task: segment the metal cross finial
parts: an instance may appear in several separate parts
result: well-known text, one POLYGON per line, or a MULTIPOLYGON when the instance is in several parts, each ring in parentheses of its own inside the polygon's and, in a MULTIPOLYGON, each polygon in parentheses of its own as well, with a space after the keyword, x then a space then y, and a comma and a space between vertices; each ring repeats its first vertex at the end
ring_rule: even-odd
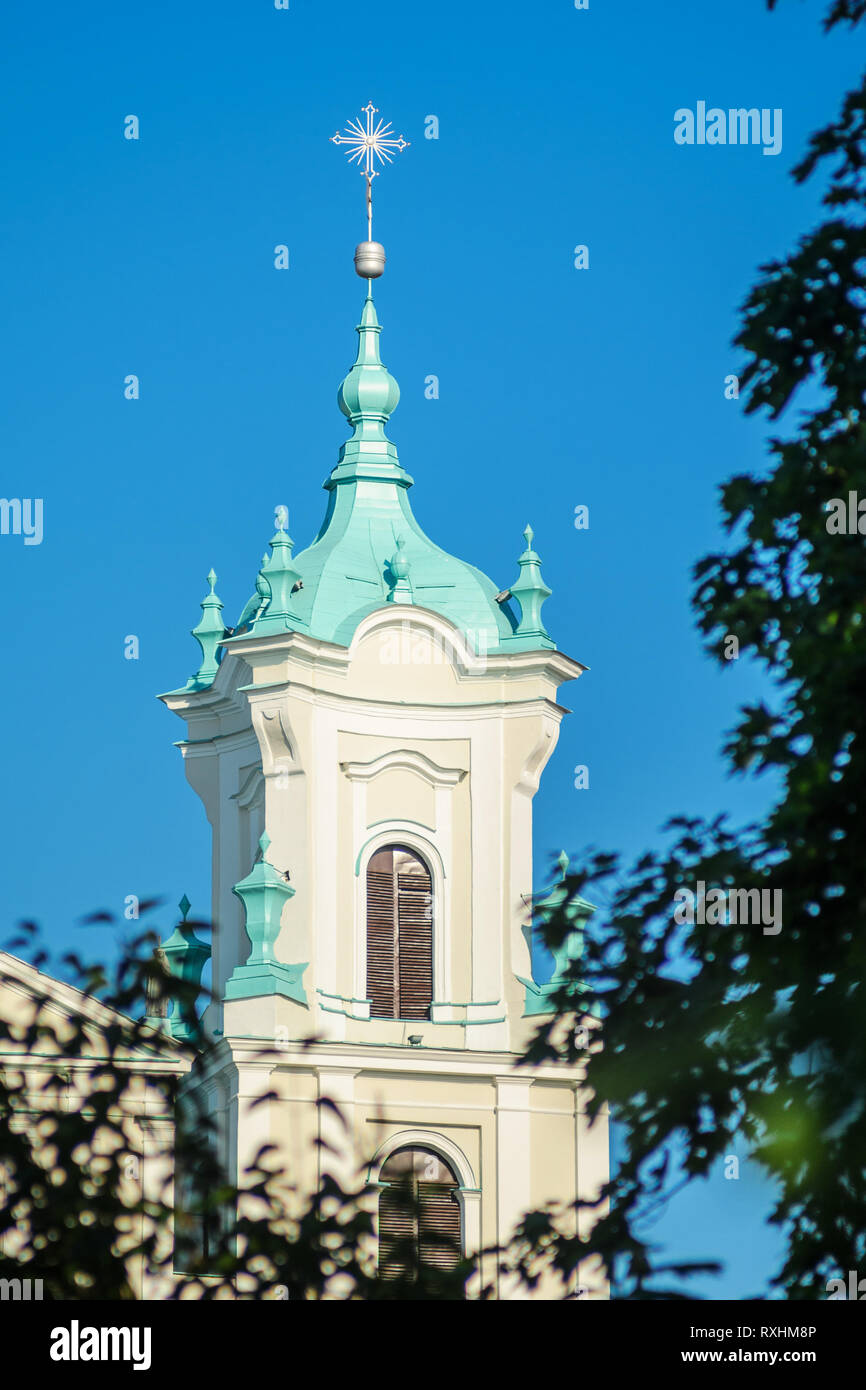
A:
POLYGON ((368 223, 368 239, 372 241, 372 180, 381 171, 375 167, 377 159, 380 164, 393 162, 394 153, 403 151, 410 144, 401 136, 394 136, 392 124, 381 119, 374 124, 374 119, 378 114, 378 109, 369 101, 363 111, 366 116, 366 126, 357 117, 349 120, 343 133, 338 132, 330 138, 332 143, 349 147, 348 161, 355 162, 366 179, 368 223))

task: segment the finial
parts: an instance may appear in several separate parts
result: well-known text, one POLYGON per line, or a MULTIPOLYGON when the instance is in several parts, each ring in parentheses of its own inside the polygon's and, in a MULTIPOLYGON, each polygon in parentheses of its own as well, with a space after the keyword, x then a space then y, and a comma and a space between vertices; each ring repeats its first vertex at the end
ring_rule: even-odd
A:
POLYGON ((202 688, 211 685, 218 669, 217 650, 225 634, 225 626, 220 615, 223 605, 215 591, 217 576, 212 567, 207 576, 209 592, 201 604, 202 616, 198 624, 191 632, 201 648, 202 660, 200 667, 187 684, 187 688, 194 689, 202 688))
POLYGON ((236 966, 225 986, 225 999, 253 998, 268 995, 281 994, 303 1005, 308 1004, 302 981, 307 964, 288 964, 276 959, 275 946, 280 935, 284 908, 296 892, 287 881, 287 875, 277 870, 265 857, 272 841, 265 831, 259 839, 259 854, 249 874, 234 886, 233 891, 243 904, 245 919, 245 928, 250 944, 250 951, 245 962, 236 966))
POLYGON ((562 850, 556 861, 560 872, 560 877, 564 880, 566 876, 570 862, 570 857, 567 852, 562 850))
POLYGON ((179 904, 184 917, 160 948, 171 973, 190 987, 174 1003, 169 1025, 172 1036, 182 1041, 193 1041, 199 1033, 194 1004, 195 994, 201 987, 201 976, 205 964, 211 955, 211 947, 197 937, 192 924, 185 921, 191 905, 185 893, 179 904))
POLYGON ((256 577, 256 596, 251 601, 244 613, 249 615, 249 621, 251 625, 256 623, 263 615, 271 599, 271 590, 265 572, 270 556, 267 550, 262 557, 260 569, 256 577))
POLYGON ((288 521, 289 515, 287 507, 281 503, 275 509, 275 521, 276 529, 280 531, 286 531, 288 528, 288 521))
POLYGON ((387 601, 393 603, 413 603, 412 589, 409 580, 410 562, 405 552, 405 537, 402 535, 397 538, 395 552, 389 562, 389 568, 394 581, 390 592, 387 597, 387 601))
POLYGON ((262 558, 260 571, 257 575, 256 584, 256 591, 260 601, 254 620, 261 616, 263 610, 270 600, 271 594, 271 590, 264 572, 269 559, 269 552, 266 551, 262 558))
POLYGON ((281 505, 275 509, 277 528, 270 542, 271 554, 265 558, 255 586, 262 601, 255 619, 255 632, 257 636, 288 631, 307 624, 296 613, 292 595, 303 587, 300 575, 292 562, 293 541, 285 528, 288 517, 288 509, 281 505))
POLYGON ((366 179, 366 198, 368 229, 368 239, 355 249, 355 271, 363 278, 371 279, 382 275, 385 263, 385 253, 381 244, 372 240, 372 181, 381 171, 375 167, 377 159, 380 164, 393 162, 394 154, 407 148, 409 144, 402 136, 395 137, 391 123, 381 120, 374 122, 379 110, 369 101, 363 112, 366 118, 365 125, 357 118, 349 120, 344 131, 329 138, 333 144, 347 146, 349 162, 355 162, 366 179))
POLYGON ((518 580, 510 586, 511 593, 519 602, 521 613, 520 621, 514 633, 514 638, 529 639, 539 646, 553 646, 552 642, 541 620, 541 608, 552 591, 544 583, 541 573, 540 558, 533 548, 534 532, 528 523, 523 532, 527 547, 518 559, 520 571, 518 580))
POLYGON ((385 425, 399 402, 400 394, 399 386, 381 361, 379 341, 381 330, 372 295, 368 294, 363 307, 361 320, 356 329, 359 340, 355 363, 341 384, 337 394, 338 405, 353 427, 353 439, 364 443, 367 455, 371 452, 369 444, 388 445, 385 433, 385 425))

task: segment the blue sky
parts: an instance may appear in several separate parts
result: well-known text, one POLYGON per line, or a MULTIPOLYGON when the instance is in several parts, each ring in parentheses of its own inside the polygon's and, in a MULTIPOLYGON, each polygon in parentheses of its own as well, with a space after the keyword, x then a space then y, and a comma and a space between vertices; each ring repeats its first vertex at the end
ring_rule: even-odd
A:
MULTIPOLYGON (((788 176, 810 132, 831 118, 859 66, 851 37, 820 35, 821 4, 785 0, 771 17, 759 0, 713 5, 550 1, 406 6, 394 0, 291 0, 288 12, 266 1, 75 6, 51 0, 7 14, 2 57, 3 496, 44 499, 44 543, 0 536, 0 587, 4 610, 4 787, 0 815, 3 927, 34 916, 55 944, 105 951, 106 933, 71 925, 96 906, 119 911, 128 893, 209 905, 209 830, 172 745, 184 729, 154 698, 193 672, 199 651, 190 637, 211 565, 231 624, 250 595, 278 502, 288 505, 296 545, 309 545, 325 510, 321 484, 346 433, 334 394, 353 357, 363 286, 352 270, 353 247, 365 234, 362 181, 327 139, 371 98, 412 144, 378 183, 375 234, 386 243, 389 267, 377 290, 383 357, 403 392, 389 431, 415 480, 414 511, 432 538, 508 586, 530 520, 553 594, 544 615, 559 646, 592 669, 560 697, 572 710, 535 805, 538 876, 554 851, 593 844, 631 855, 657 842, 658 827, 673 812, 758 814, 771 789, 728 779, 719 753, 723 732, 761 683, 744 661, 721 673, 703 657, 689 611, 691 564, 719 542, 717 487, 731 472, 763 467, 768 428, 723 397, 738 309, 762 262, 782 254, 818 217, 818 187, 796 188, 788 176), (674 144, 674 110, 698 103, 783 109, 783 151, 674 144), (290 270, 275 271, 273 247, 290 246, 290 270), (122 138, 127 114, 140 117, 140 140, 122 138), (589 790, 573 790, 575 765, 589 766, 589 790), (589 246, 590 269, 574 270, 575 245, 589 246), (141 380, 140 400, 123 399, 128 373, 141 380), (140 638, 140 660, 124 660, 126 635, 140 638), (576 505, 590 507, 589 530, 573 528, 576 505), (439 140, 423 138, 429 114, 440 118, 439 140), (429 374, 440 377, 440 399, 424 399, 429 374)), ((726 1277, 700 1289, 727 1298, 759 1291, 776 1249, 762 1222, 768 1191, 746 1164, 739 1183, 716 1178, 687 1193, 653 1229, 672 1253, 726 1258, 726 1277)))

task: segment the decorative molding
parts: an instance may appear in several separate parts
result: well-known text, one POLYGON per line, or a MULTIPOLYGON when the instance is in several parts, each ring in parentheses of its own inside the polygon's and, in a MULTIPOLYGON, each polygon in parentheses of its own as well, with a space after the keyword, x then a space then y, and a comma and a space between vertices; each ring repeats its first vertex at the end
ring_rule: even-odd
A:
POLYGON ((538 790, 542 773, 555 748, 558 736, 558 725, 554 730, 545 730, 527 758, 515 789, 525 795, 534 796, 538 790))
POLYGON ((435 1153, 446 1161, 458 1177, 461 1187, 469 1191, 479 1191, 479 1186, 470 1161, 454 1141, 432 1129, 413 1127, 398 1131, 382 1142, 369 1165, 367 1176, 369 1181, 378 1182, 381 1170, 388 1158, 400 1148, 421 1148, 435 1153))
POLYGON ((262 705, 250 698, 252 722, 261 751, 263 772, 266 777, 282 774, 287 775, 301 772, 284 712, 279 705, 262 705))
MULTIPOLYGON (((430 834, 436 834, 436 827, 426 824, 428 823, 407 819, 402 822, 407 825, 415 827, 430 834)), ((371 831, 375 831, 381 826, 393 824, 393 818, 383 818, 382 820, 370 823, 366 828, 371 831)), ((356 859, 356 874, 358 867, 358 862, 356 859)))
POLYGON ((398 749, 384 753, 370 762, 340 762, 340 768, 351 781, 369 781, 384 771, 400 769, 413 772, 434 787, 452 787, 458 784, 466 774, 466 769, 441 767, 423 754, 415 751, 398 749))
POLYGON ((217 734, 207 738, 175 741, 174 746, 180 749, 184 760, 200 757, 208 757, 226 752, 243 751, 249 748, 258 751, 258 742, 252 727, 226 734, 217 734))
POLYGON ((256 767, 249 772, 239 790, 231 796, 230 800, 236 801, 240 809, 247 810, 257 803, 263 804, 265 784, 263 773, 261 767, 256 767))
POLYGON ((447 876, 446 867, 441 854, 436 845, 429 838, 417 834, 417 823, 403 820, 388 820, 377 823, 376 833, 370 835, 361 846, 355 861, 355 877, 360 879, 362 859, 372 857, 367 852, 370 846, 375 843, 378 849, 394 843, 405 843, 408 848, 416 849, 424 857, 434 856, 435 862, 434 867, 440 872, 443 883, 447 876))
POLYGON ((324 1012, 340 1014, 355 1021, 370 1021, 370 1000, 335 994, 316 988, 316 994, 320 997, 318 1007, 324 1012), (337 1002, 329 1004, 321 1003, 325 999, 337 1002))

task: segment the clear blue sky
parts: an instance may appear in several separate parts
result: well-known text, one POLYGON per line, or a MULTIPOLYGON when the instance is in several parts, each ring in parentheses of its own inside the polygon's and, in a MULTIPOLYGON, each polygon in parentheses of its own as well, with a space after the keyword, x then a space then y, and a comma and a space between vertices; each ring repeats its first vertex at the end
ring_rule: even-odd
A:
MULTIPOLYGON (((44 499, 43 545, 0 536, 3 648, 2 927, 35 916, 53 942, 104 952, 107 933, 71 925, 96 906, 119 911, 127 894, 189 896, 198 912, 209 910, 209 831, 172 743, 184 729, 154 698, 193 672, 199 651, 190 637, 211 565, 231 624, 251 592, 278 503, 287 503, 297 546, 309 545, 325 510, 321 484, 346 433, 334 392, 353 358, 363 287, 351 268, 354 244, 364 236, 363 182, 327 138, 371 98, 412 143, 378 186, 376 228, 390 259, 377 293, 384 358, 404 393, 389 430, 415 480, 414 509, 427 533, 507 587, 530 519, 553 596, 544 612, 558 645, 592 670, 560 697, 573 709, 535 805, 539 877, 551 852, 593 844, 633 854, 655 843, 659 825, 673 812, 756 814, 769 790, 727 780, 719 749, 739 705, 760 688, 744 662, 721 674, 703 656, 689 615, 690 565, 717 542, 717 485, 733 471, 763 467, 767 429, 723 397, 737 312, 761 262, 783 253, 818 216, 817 189, 796 189, 788 175, 811 131, 832 117, 859 64, 850 36, 821 37, 821 4, 785 0, 771 17, 759 0, 712 5, 596 0, 582 13, 570 1, 407 4, 392 0, 291 0, 288 12, 265 0, 74 5, 48 0, 6 14, 2 58, 3 496, 44 499), (783 152, 774 159, 754 147, 676 146, 673 111, 697 104, 783 108, 783 152), (275 244, 290 246, 291 270, 273 269, 275 244), (573 790, 575 764, 589 765, 590 790, 573 790), (126 374, 140 376, 141 400, 123 399, 126 374), (576 244, 590 246, 590 270, 572 268, 576 244), (589 531, 573 529, 575 505, 590 506, 589 531), (140 141, 122 138, 127 114, 140 117, 140 141), (140 660, 123 659, 125 635, 139 636, 140 660), (440 140, 424 139, 424 118, 439 116, 440 140), (440 400, 424 399, 427 375, 440 377, 440 400)), ((703 1291, 733 1298, 761 1289, 775 1246, 760 1224, 768 1194, 747 1164, 739 1183, 716 1178, 689 1193, 653 1228, 672 1253, 726 1258, 728 1273, 703 1291)))

